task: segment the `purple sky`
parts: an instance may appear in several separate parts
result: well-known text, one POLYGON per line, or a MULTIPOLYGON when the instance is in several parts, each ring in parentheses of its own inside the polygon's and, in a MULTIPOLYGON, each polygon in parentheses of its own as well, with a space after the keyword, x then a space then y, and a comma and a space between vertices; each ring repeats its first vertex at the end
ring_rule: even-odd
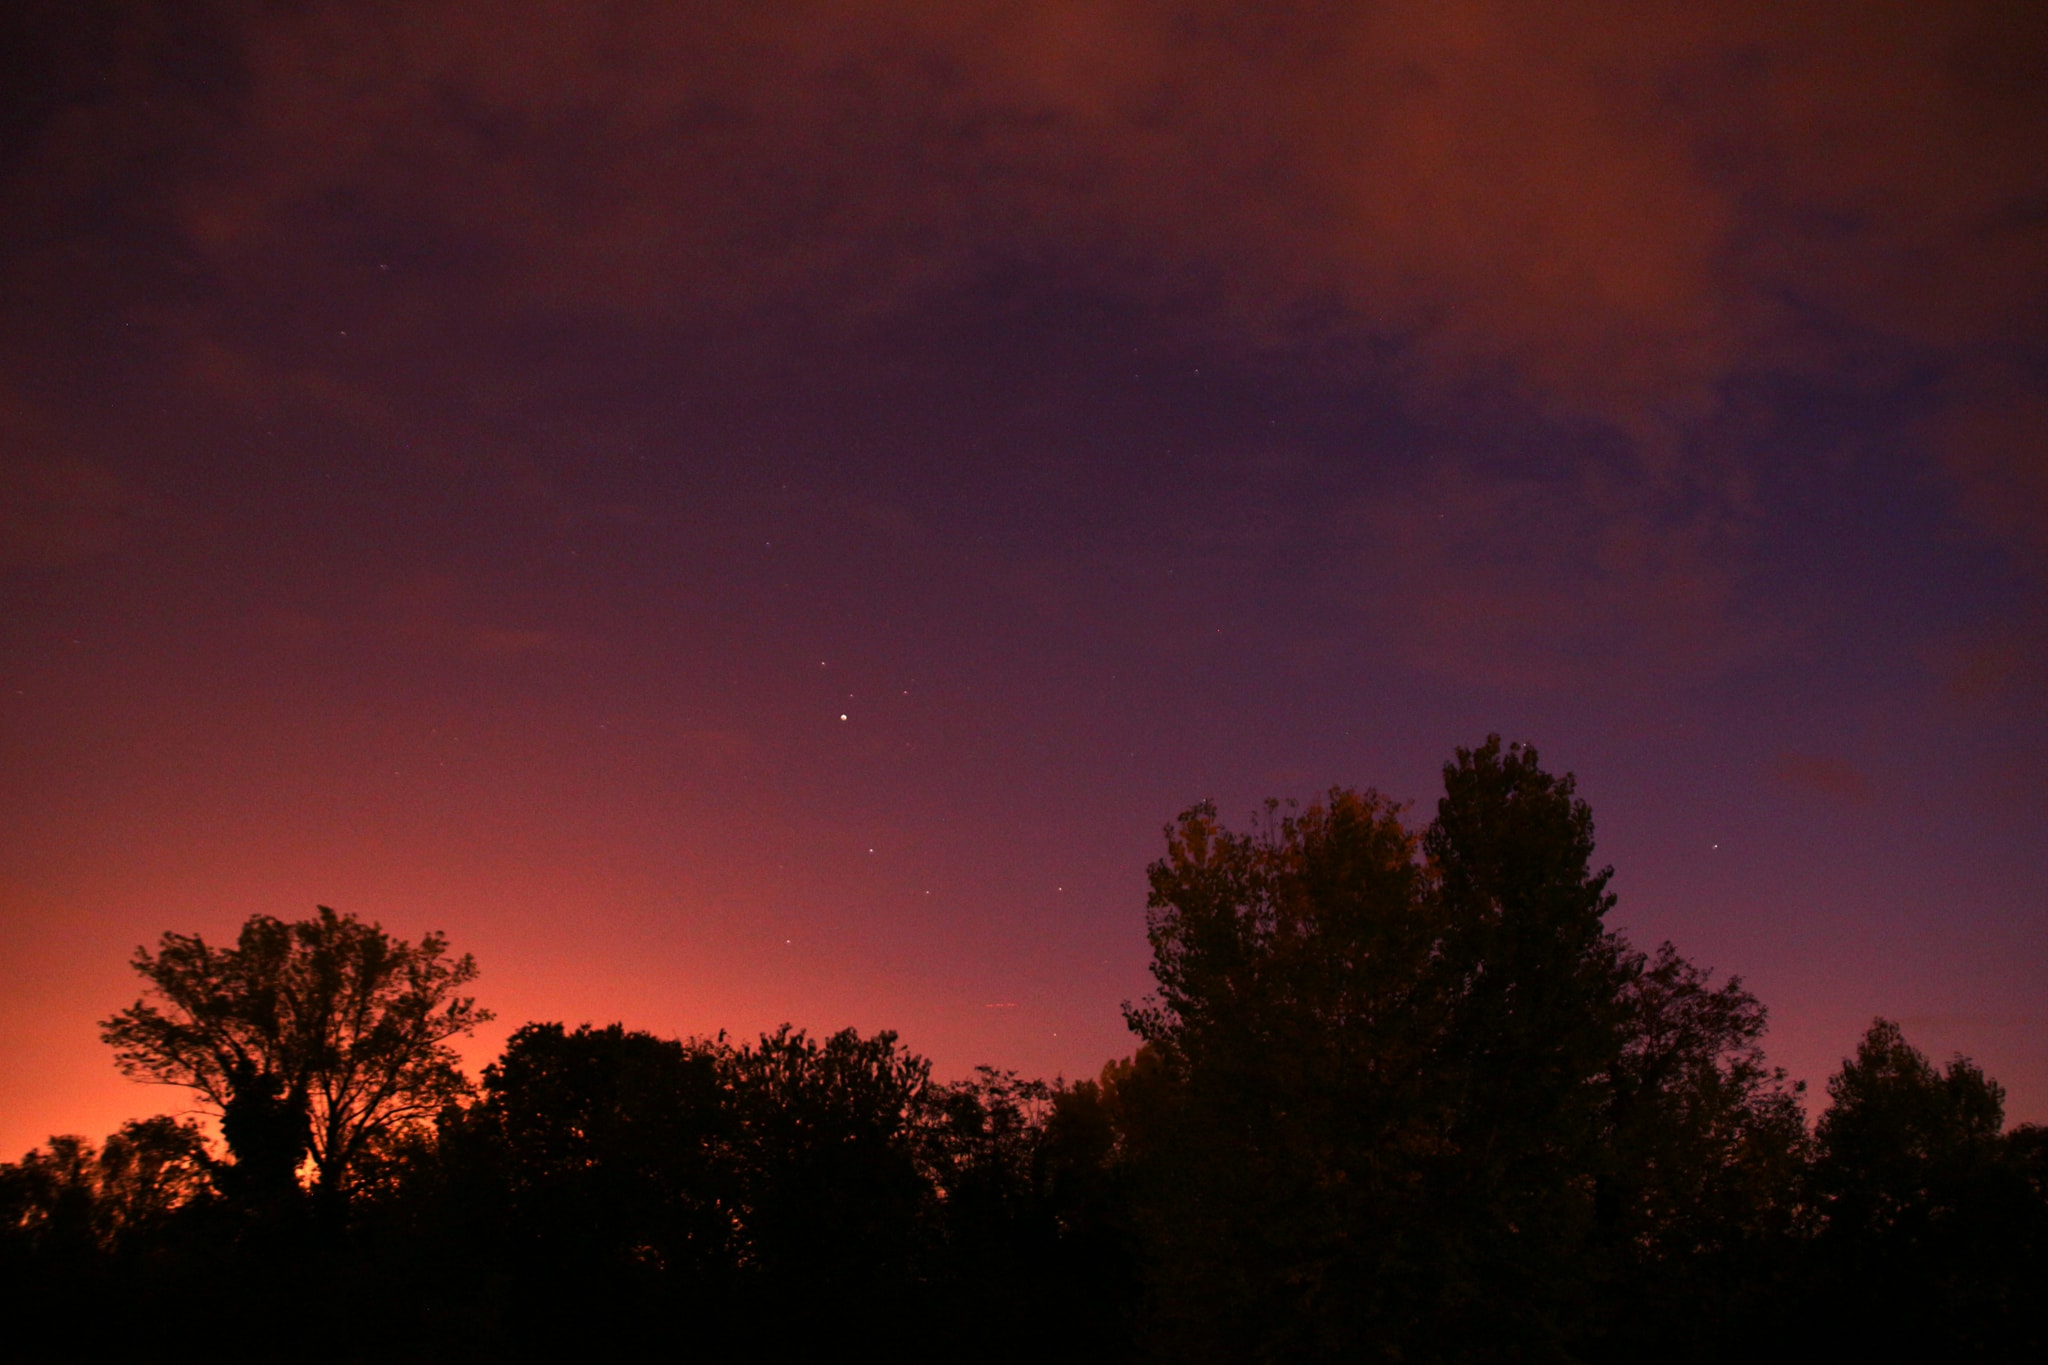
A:
POLYGON ((2009 1087, 2011 1118, 2048 1121, 2048 19, 2037 5, 1565 4, 834 3, 754 5, 394 3, 15 6, 0 54, 0 1155, 185 1103, 120 1079, 95 1024, 135 998, 134 947, 327 904, 476 953, 494 1023, 472 1060, 531 1017, 687 1032, 893 1027, 949 1075, 983 1061, 1072 1078, 1130 1050, 1118 1004, 1147 990, 1143 874, 1169 817, 1205 797, 1239 820, 1263 799, 1369 784, 1431 813, 1442 761, 1496 729, 1581 778, 1631 937, 1741 975, 1773 1011, 1772 1056, 1817 1087, 1880 1012, 1935 1057, 1967 1052, 2009 1087))

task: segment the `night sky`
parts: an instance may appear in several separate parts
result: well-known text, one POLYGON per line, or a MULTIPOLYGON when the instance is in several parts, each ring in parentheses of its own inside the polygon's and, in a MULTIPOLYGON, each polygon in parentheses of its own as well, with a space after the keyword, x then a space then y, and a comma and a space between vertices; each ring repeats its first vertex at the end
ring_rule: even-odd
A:
POLYGON ((254 912, 301 919, 322 903, 475 953, 495 1022, 468 1051, 477 1066, 525 1019, 624 1023, 665 1033, 892 1027, 950 1077, 981 1061, 1071 1079, 1131 1050, 1118 1007, 1148 990, 1144 871, 1175 812, 1206 797, 1239 824, 1264 800, 1369 784, 1431 815, 1444 760, 1496 730, 1580 777, 1629 936, 1741 976, 1772 1010, 1771 1057, 1818 1087, 1877 1013, 1938 1059, 1963 1051, 2010 1088, 2010 1118, 2048 1121, 2048 19, 2039 3, 980 3, 43 3, 10 5, 0 55, 0 1156, 189 1102, 121 1079, 96 1024, 137 997, 129 955, 168 929, 226 939, 254 912))

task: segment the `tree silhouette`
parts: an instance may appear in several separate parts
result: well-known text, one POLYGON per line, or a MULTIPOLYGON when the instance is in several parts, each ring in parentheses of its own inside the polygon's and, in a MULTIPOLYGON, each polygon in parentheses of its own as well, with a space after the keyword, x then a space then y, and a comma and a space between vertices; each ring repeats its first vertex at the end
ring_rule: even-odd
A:
POLYGON ((937 1180, 942 1171, 970 1195, 1001 1184, 1029 1161, 1026 1107, 1041 1091, 1025 1081, 975 1088, 977 1132, 964 1134, 963 1087, 932 1087, 928 1061, 901 1048, 892 1032, 865 1038, 850 1028, 818 1040, 788 1025, 740 1048, 719 1039, 674 1040, 624 1028, 530 1024, 514 1032, 502 1057, 485 1071, 481 1100, 441 1119, 439 1150, 426 1166, 442 1191, 427 1212, 468 1244, 457 1257, 490 1263, 514 1295, 505 1312, 520 1334, 564 1352, 635 1349, 681 1329, 714 1354, 726 1343, 774 1352, 829 1346, 850 1334, 891 1339, 915 1324, 899 1303, 933 1280, 921 1253, 942 1245, 937 1180))
POLYGON ((735 1201, 725 1157, 730 1125, 723 1045, 667 1039, 615 1025, 566 1031, 561 1024, 528 1024, 512 1034, 501 1057, 485 1071, 482 1101, 444 1127, 444 1138, 472 1149, 491 1169, 510 1230, 551 1264, 573 1263, 588 1273, 615 1273, 655 1263, 679 1273, 711 1273, 729 1262, 735 1201))
POLYGON ((316 918, 290 924, 261 914, 246 921, 233 948, 217 948, 197 935, 164 934, 156 953, 139 947, 132 964, 150 985, 149 995, 101 1024, 122 1070, 135 1079, 191 1087, 217 1108, 239 1174, 232 1180, 244 1201, 260 1204, 292 1193, 301 1158, 312 1156, 319 1194, 330 1208, 343 1198, 352 1161, 380 1134, 427 1119, 469 1089, 448 1041, 492 1017, 459 991, 477 976, 473 958, 449 959, 443 936, 429 933, 417 945, 393 938, 376 925, 319 906, 316 918))
POLYGON ((98 1148, 81 1136, 57 1136, 16 1163, 0 1166, 0 1230, 26 1247, 72 1254, 131 1247, 158 1236, 176 1213, 209 1194, 208 1160, 202 1135, 194 1123, 161 1116, 127 1122, 98 1148))
POLYGON ((1666 942, 1653 957, 1628 954, 1626 983, 1620 992, 1623 1047, 1608 1077, 1606 1107, 1614 1153, 1598 1187, 1601 1219, 1616 1240, 1649 1250, 1658 1257, 1691 1258, 1728 1251, 1801 1230, 1806 1210, 1796 1193, 1810 1146, 1798 1097, 1804 1089, 1765 1061, 1761 1043, 1767 1013, 1736 977, 1718 985, 1666 942))
POLYGON ((1879 1017, 1860 1041, 1856 1053, 1828 1083, 1831 1105, 1816 1127, 1821 1153, 1814 1173, 1832 1231, 1838 1235, 1918 1237, 1951 1213, 1975 1171, 1998 1157, 2002 1134, 2004 1091, 1967 1058, 1957 1057, 1940 1070, 1905 1040, 1898 1023, 1879 1017))
POLYGON ((1717 987, 1667 945, 1650 960, 1606 928, 1608 870, 1593 868, 1592 816, 1569 778, 1546 773, 1534 750, 1493 738, 1447 763, 1436 817, 1418 839, 1383 796, 1340 789, 1298 812, 1272 805, 1248 834, 1225 830, 1206 804, 1183 813, 1150 875, 1156 997, 1126 1012, 1155 1076, 1141 1084, 1139 1067, 1069 1101, 1058 1122, 1063 1144, 1085 1139, 1091 1110, 1116 1099, 1114 1163, 1125 1166, 1161 1335, 1171 1353, 1199 1358, 1348 1358, 1363 1351, 1442 1359, 1564 1356, 1618 1330, 1633 1292, 1658 1279, 1660 1310, 1718 1291, 1699 1260, 1790 1231, 1805 1131, 1793 1090, 1761 1060, 1762 1007, 1734 981, 1717 987))
POLYGON ((1439 1126, 1429 1061, 1445 1025, 1443 984, 1430 970, 1438 934, 1434 905, 1420 894, 1423 874, 1397 808, 1372 792, 1333 791, 1324 802, 1285 816, 1269 804, 1266 821, 1245 835, 1225 830, 1208 804, 1189 809, 1167 830, 1168 855, 1149 870, 1156 998, 1126 1013, 1171 1084, 1124 1087, 1125 1119, 1141 1136, 1131 1150, 1138 1220, 1162 1331, 1173 1352, 1198 1357, 1249 1358, 1263 1354, 1315 1355, 1349 1307, 1365 1311, 1401 1236, 1358 1238, 1358 1230, 1391 1231, 1413 1221, 1404 1208, 1405 1181, 1378 1176, 1411 1163, 1415 1147, 1432 1145, 1439 1126))
POLYGON ((2041 1286, 2048 1281, 2048 1203, 2043 1200, 2035 1129, 2003 1133, 2003 1089, 1960 1055, 1939 1069, 1906 1040, 1897 1022, 1879 1018, 1828 1085, 1832 1105, 1817 1124, 1813 1185, 1826 1223, 1815 1247, 1818 1275, 1815 1295, 1851 1326, 1844 1344, 1873 1351, 1964 1360, 2035 1359, 2048 1351, 2041 1286))
POLYGON ((733 1053, 731 1067, 735 1118, 734 1151, 744 1202, 739 1214, 749 1266, 770 1278, 798 1277, 836 1286, 851 1300, 858 1285, 900 1277, 912 1254, 929 1190, 918 1163, 918 1125, 929 1084, 930 1062, 902 1047, 890 1030, 866 1038, 849 1028, 818 1040, 788 1025, 733 1053))
MULTIPOLYGON (((1155 994, 1125 1012, 1142 1045, 1089 1082, 1046 1084, 988 1068, 947 1084, 890 1032, 812 1035, 787 1024, 749 1044, 535 1023, 515 1031, 472 1102, 447 1042, 489 1017, 461 992, 476 971, 435 933, 414 946, 330 909, 300 924, 256 916, 229 948, 172 933, 134 959, 151 992, 102 1026, 129 1075, 195 1088, 217 1110, 233 1163, 214 1161, 195 1124, 162 1118, 130 1124, 99 1146, 65 1137, 0 1170, 0 1289, 33 1306, 14 1338, 32 1359, 159 1355, 160 1326, 225 1280, 235 1287, 225 1350, 262 1358, 301 1326, 309 1276, 400 1358, 516 1358, 646 1354, 797 1358, 858 1344, 895 1359, 1038 1358, 1053 1350, 1107 1360, 1706 1361, 1747 1352, 2000 1361, 2048 1356, 2048 1132, 2003 1129, 2003 1090, 1964 1057, 1937 1067, 1880 1019, 1828 1087, 1831 1106, 1810 1134, 1795 1086, 1765 1061, 1763 1004, 1665 945, 1640 953, 1605 922, 1614 903, 1573 778, 1547 773, 1533 750, 1494 738, 1454 756, 1426 828, 1378 793, 1337 788, 1302 809, 1270 802, 1247 830, 1229 830, 1206 803, 1181 813, 1148 877, 1155 994), (250 1216, 296 1208, 309 1156, 338 1219, 250 1216)), ((305 1353, 353 1359, 354 1343, 303 1342, 305 1353)))

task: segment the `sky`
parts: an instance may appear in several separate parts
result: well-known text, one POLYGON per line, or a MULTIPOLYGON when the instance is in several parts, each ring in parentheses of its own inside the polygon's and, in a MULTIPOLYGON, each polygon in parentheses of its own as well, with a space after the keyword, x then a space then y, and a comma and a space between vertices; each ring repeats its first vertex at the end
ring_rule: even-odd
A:
POLYGON ((773 6, 458 0, 163 4, 30 0, 0 23, 0 1156, 191 1102, 120 1077, 97 1023, 138 998, 131 955, 169 930, 228 941, 247 917, 335 908, 475 954, 491 1023, 467 1047, 479 1068, 521 1021, 620 1022, 666 1034, 892 1028, 948 1077, 982 1063, 1074 1079, 1131 1050, 1120 1007, 1148 990, 1144 875, 1174 814, 1205 798, 1240 823, 1266 800, 1368 785, 1432 814, 1444 761, 1496 731, 1578 776, 1629 937, 1741 977, 1770 1010, 1769 1054, 1815 1092, 1878 1014, 1937 1060, 1966 1053, 2009 1089, 2009 1120, 2048 1120, 2048 10, 2026 3, 1275 3, 827 0, 773 6))

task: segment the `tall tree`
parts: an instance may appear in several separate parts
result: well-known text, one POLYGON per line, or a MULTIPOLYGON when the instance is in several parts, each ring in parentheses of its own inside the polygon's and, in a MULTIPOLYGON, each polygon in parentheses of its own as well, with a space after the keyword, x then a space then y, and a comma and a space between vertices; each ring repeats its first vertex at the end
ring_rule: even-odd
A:
POLYGON ((1447 1040, 1462 1072, 1465 1146, 1488 1150, 1508 1180, 1525 1178, 1507 1168, 1587 1137, 1596 1103, 1580 1082, 1607 1069, 1619 1048, 1618 989, 1625 975, 1622 947, 1603 922, 1615 899, 1606 889, 1613 869, 1592 870, 1593 828, 1590 809, 1576 797, 1574 778, 1544 772, 1535 749, 1490 738, 1479 749, 1460 751, 1444 769, 1445 793, 1422 843, 1432 870, 1442 929, 1437 965, 1453 1002, 1454 1036, 1447 1040))
MULTIPOLYGON (((1805 1130, 1792 1093, 1761 1060, 1762 1008, 1734 981, 1718 987, 1667 946, 1652 962, 1607 928, 1609 870, 1593 866, 1593 821, 1571 778, 1545 772, 1534 750, 1492 738, 1448 762, 1435 818, 1418 838, 1380 795, 1339 789, 1299 812, 1272 806, 1248 834, 1223 829, 1210 806, 1191 807, 1167 832, 1167 856, 1152 867, 1149 926, 1157 995, 1126 1013, 1153 1075, 1144 1083, 1075 1093, 1069 1119, 1116 1090, 1112 1162, 1124 1165, 1167 1351, 1213 1358, 1565 1358, 1605 1332, 1620 1279, 1641 1283, 1646 1265, 1740 1242, 1736 1230, 1788 1216, 1805 1130)), ((1665 1294, 1705 1292, 1688 1281, 1665 1294)))
POLYGON ((1612 869, 1594 867, 1594 821, 1571 776, 1548 773, 1534 748, 1490 736, 1478 749, 1459 749, 1443 770, 1444 791, 1423 841, 1442 929, 1434 966, 1449 1002, 1438 1064, 1451 1095, 1443 1113, 1444 1158, 1430 1170, 1443 1237, 1438 1253, 1451 1271, 1435 1333, 1460 1333, 1475 1346, 1553 1354, 1589 1324, 1591 1279, 1584 1251, 1594 1216, 1590 1175, 1603 1165, 1608 1078, 1625 1049, 1621 996, 1628 974, 1626 945, 1606 927, 1612 869))
POLYGON ((1741 1250, 1803 1229, 1806 1210, 1798 1192, 1810 1146, 1799 1098, 1805 1087, 1766 1062, 1761 1044, 1767 1011, 1736 977, 1714 985, 1710 975, 1664 943, 1653 957, 1630 953, 1623 959, 1628 978, 1620 994, 1623 1046, 1603 1089, 1612 1156, 1597 1185, 1601 1221, 1613 1240, 1660 1257, 1689 1258, 1741 1250))
POLYGON ((1158 993, 1126 1016, 1147 1047, 1115 1092, 1162 1345, 1171 1353, 1213 1358, 1340 1356, 1366 1332, 1399 1332, 1392 1322, 1421 1303, 1415 1235, 1426 1231, 1412 1175, 1440 1144, 1445 1097, 1436 1060, 1448 1024, 1446 982, 1434 966, 1442 938, 1439 910, 1397 806, 1374 793, 1337 790, 1299 812, 1269 804, 1264 819, 1244 834, 1223 828, 1208 804, 1188 809, 1167 832, 1167 856, 1152 866, 1149 923, 1158 993))
POLYGON ((155 952, 139 947, 132 964, 150 985, 146 996, 101 1024, 122 1070, 135 1079, 192 1087, 219 1112, 245 1200, 261 1204, 296 1189, 296 1168, 310 1154, 317 1170, 317 1190, 330 1207, 343 1197, 351 1164, 373 1139, 428 1118, 469 1089, 449 1040, 492 1018, 462 991, 478 974, 472 957, 449 958, 444 936, 432 932, 415 944, 394 938, 377 925, 319 906, 316 918, 290 923, 259 914, 245 923, 234 947, 214 947, 198 935, 164 934, 155 952))
POLYGON ((1827 1084, 1831 1105, 1816 1128, 1822 1152, 1815 1172, 1831 1231, 1838 1236, 1918 1238, 1953 1213, 1953 1206, 1968 1190, 1973 1175, 2000 1153, 2004 1104, 2004 1089, 1967 1058, 1958 1057, 1939 1069, 1906 1040, 1898 1023, 1879 1017, 1860 1041, 1856 1053, 1827 1084))
POLYGON ((1846 1329, 1837 1335, 1848 1349, 1911 1358, 1974 1360, 2038 1359, 2048 1351, 2048 1319, 2041 1288, 2048 1283, 2048 1200, 2044 1200, 2036 1151, 2038 1131, 2003 1132, 2004 1090, 1969 1059, 1958 1056, 1939 1068, 1907 1041, 1897 1022, 1879 1018, 1827 1086, 1832 1105, 1817 1124, 1813 1181, 1825 1226, 1814 1248, 1819 1278, 1816 1296, 1846 1329))
POLYGON ((1767 1013, 1736 977, 1718 983, 1666 943, 1652 956, 1626 951, 1618 999, 1622 1048, 1596 1089, 1604 1129, 1590 1173, 1594 1219, 1583 1260, 1594 1268, 1597 1294, 1585 1336, 1598 1338, 1603 1359, 1719 1360, 1769 1336, 1812 1221, 1803 1183, 1811 1147, 1798 1085, 1765 1061, 1761 1044, 1767 1013))

